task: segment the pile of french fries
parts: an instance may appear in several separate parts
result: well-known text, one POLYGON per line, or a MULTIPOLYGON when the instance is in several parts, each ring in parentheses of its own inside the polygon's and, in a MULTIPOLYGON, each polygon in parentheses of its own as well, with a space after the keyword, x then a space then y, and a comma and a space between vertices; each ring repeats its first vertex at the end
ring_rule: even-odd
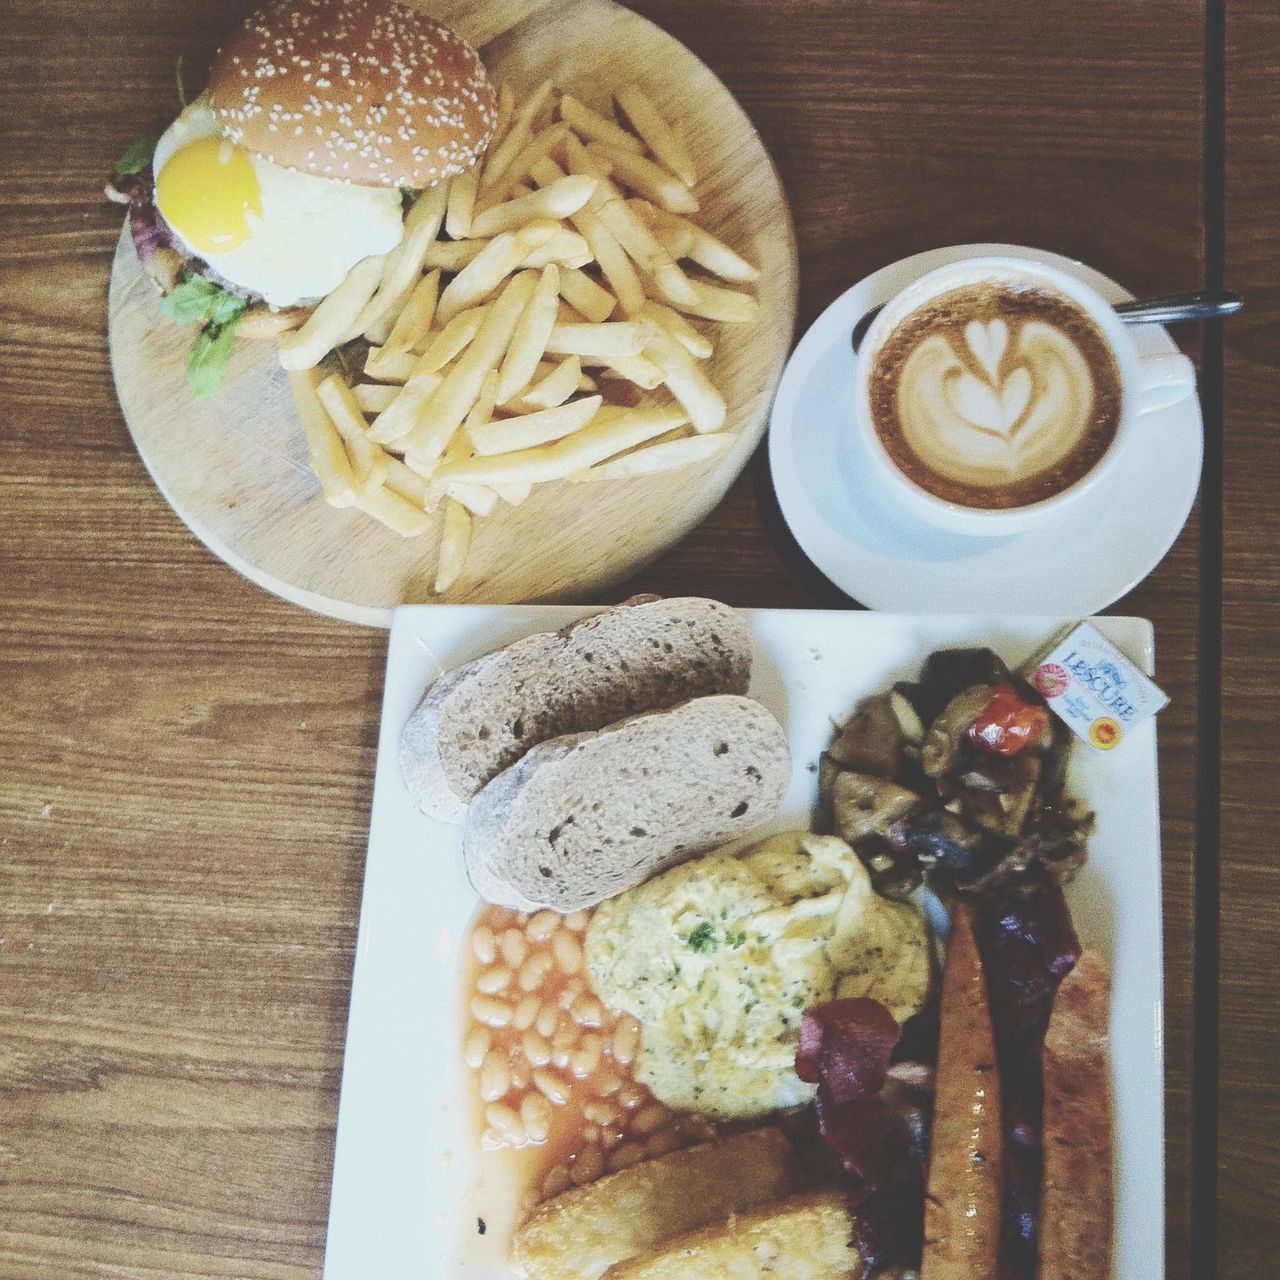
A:
POLYGON ((471 544, 474 523, 503 503, 518 506, 538 484, 622 479, 655 474, 709 459, 727 448, 725 397, 701 368, 714 346, 697 321, 745 323, 757 317, 758 301, 740 287, 758 280, 758 269, 690 218, 700 210, 693 191, 698 175, 681 131, 666 121, 636 85, 615 93, 616 116, 603 115, 545 82, 521 103, 506 83, 500 88, 498 126, 483 164, 460 178, 424 192, 407 211, 403 240, 392 253, 360 262, 299 329, 281 335, 280 350, 325 500, 336 507, 357 507, 407 538, 421 534, 438 518, 443 529, 434 589, 441 593, 458 581, 471 544), (320 371, 329 353, 361 338, 369 344, 361 377, 320 371))

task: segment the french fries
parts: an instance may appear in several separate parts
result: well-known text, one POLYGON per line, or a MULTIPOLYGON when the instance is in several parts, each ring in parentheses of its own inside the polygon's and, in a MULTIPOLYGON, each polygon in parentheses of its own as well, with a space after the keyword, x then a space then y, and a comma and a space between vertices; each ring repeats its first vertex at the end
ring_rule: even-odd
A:
POLYGON ((479 330, 487 308, 483 305, 468 309, 453 316, 445 326, 437 333, 416 362, 411 377, 418 374, 434 373, 456 358, 475 337, 479 330))
POLYGON ((643 155, 644 143, 617 124, 587 107, 570 95, 566 94, 561 97, 559 108, 561 118, 581 137, 605 143, 637 155, 643 155))
POLYGON ((572 475, 567 479, 576 483, 629 479, 677 469, 718 456, 727 450, 731 442, 731 436, 723 433, 690 436, 652 444, 572 475))
MULTIPOLYGON (((622 309, 629 316, 638 313, 644 303, 644 290, 630 260, 615 237, 591 209, 584 209, 569 218, 585 239, 608 284, 615 294, 622 309)), ((563 169, 551 159, 545 158, 533 166, 532 177, 541 186, 548 186, 565 176, 563 169)))
POLYGON ((664 376, 660 367, 641 353, 633 356, 621 356, 600 362, 606 375, 631 383, 643 390, 653 390, 662 385, 664 376))
POLYGON ((609 292, 583 271, 572 267, 564 267, 559 274, 561 296, 590 322, 601 323, 610 317, 617 306, 617 299, 609 292))
POLYGON ((559 269, 553 264, 544 268, 528 304, 518 320, 502 366, 496 392, 496 403, 506 404, 530 386, 556 322, 559 290, 559 269))
POLYGON ((384 485, 389 469, 388 456, 370 437, 362 410, 346 383, 336 373, 323 380, 317 389, 319 398, 341 436, 350 460, 359 498, 384 485))
POLYGON ((558 231, 542 244, 529 252, 520 264, 522 268, 542 267, 553 263, 577 269, 587 265, 593 260, 592 252, 584 237, 572 230, 564 229, 558 231))
POLYGON ((679 178, 661 166, 646 158, 608 143, 593 142, 588 145, 588 152, 607 161, 612 165, 612 175, 616 180, 669 212, 678 213, 698 212, 700 205, 698 200, 679 178))
POLYGON ((645 343, 646 326, 641 322, 612 321, 598 324, 584 323, 557 323, 551 330, 545 349, 548 353, 586 357, 612 358, 639 355, 645 343))
POLYGON ((648 221, 659 239, 674 257, 689 259, 721 279, 733 283, 751 283, 759 279, 759 270, 722 241, 688 219, 661 209, 646 201, 632 200, 628 205, 648 221))
POLYGON ((485 379, 501 360, 511 339, 515 326, 534 289, 537 277, 527 271, 515 277, 488 311, 475 338, 422 410, 417 424, 406 439, 406 453, 421 462, 430 462, 444 452, 453 433, 462 423, 478 398, 485 379))
POLYGON ((392 487, 384 486, 361 494, 357 503, 360 510, 372 516, 404 538, 417 537, 430 527, 430 520, 423 508, 392 487))
POLYGON ((468 428, 477 455, 488 456, 528 449, 562 439, 585 427, 597 413, 604 399, 597 395, 544 410, 468 428))
POLYGON ((671 308, 655 301, 649 300, 640 313, 644 319, 658 326, 679 343, 692 355, 700 359, 706 359, 712 355, 714 348, 710 339, 691 325, 684 317, 671 308))
POLYGON ((371 257, 363 260, 351 269, 344 281, 329 294, 300 328, 282 334, 279 341, 279 357, 281 365, 287 372, 315 368, 334 346, 338 346, 376 290, 381 279, 384 259, 380 257, 371 257))
MULTIPOLYGON (((725 457, 732 444, 726 400, 715 384, 715 332, 700 321, 749 324, 760 310, 748 287, 760 278, 755 265, 694 220, 698 172, 681 123, 666 120, 638 85, 621 86, 603 113, 546 82, 521 99, 506 82, 498 90, 498 124, 486 159, 469 173, 426 192, 408 209, 402 242, 389 254, 363 261, 297 330, 280 334, 280 349, 324 501, 365 512, 404 538, 440 528, 434 591, 449 592, 463 576, 479 521, 532 500, 541 485, 566 480, 583 484, 637 480, 725 457), (361 374, 341 375, 318 368, 332 350, 359 337, 369 343, 361 374)), ((348 370, 353 354, 343 351, 337 359, 348 370)))
POLYGON ((369 347, 364 366, 364 372, 371 378, 380 382, 404 384, 412 375, 416 367, 417 357, 410 353, 389 354, 381 347, 369 347))
POLYGON ((376 415, 388 408, 400 393, 400 388, 394 384, 372 383, 358 383, 351 389, 363 413, 376 415))
POLYGON ((358 330, 375 342, 386 335, 377 332, 402 306, 405 298, 411 293, 421 272, 427 249, 437 238, 445 216, 448 188, 443 183, 423 193, 410 208, 405 218, 405 228, 400 244, 393 252, 389 274, 381 281, 377 294, 369 301, 357 321, 358 330))
POLYGON ((310 452, 312 467, 320 484, 324 500, 333 507, 349 507, 355 504, 357 496, 355 476, 341 438, 318 395, 319 379, 311 369, 289 370, 288 379, 310 452))
POLYGON ((597 183, 595 178, 577 174, 564 177, 536 191, 496 205, 476 215, 472 222, 473 233, 478 236, 492 236, 504 231, 518 229, 542 218, 558 219, 568 217, 584 206, 595 190, 597 183))
POLYGON ((371 439, 380 444, 390 444, 399 441, 412 431, 425 407, 434 395, 443 380, 439 375, 423 374, 405 384, 396 398, 374 421, 370 433, 371 439))
POLYGON ((570 138, 565 145, 566 160, 572 173, 596 178, 600 187, 588 201, 590 211, 601 221, 640 270, 652 276, 657 287, 663 294, 685 302, 695 302, 697 298, 693 285, 671 255, 636 212, 622 200, 621 194, 602 170, 598 157, 590 155, 577 139, 570 138))
POLYGON ((689 188, 696 184, 696 173, 692 159, 683 139, 673 131, 638 85, 631 84, 616 92, 615 100, 650 151, 689 188))
POLYGON ((581 362, 578 356, 570 356, 531 385, 515 400, 508 402, 523 410, 555 407, 565 402, 576 391, 582 389, 595 390, 594 384, 582 388, 581 362))
POLYGON ((432 485, 446 486, 451 480, 484 484, 539 483, 562 479, 686 423, 687 415, 679 407, 623 409, 598 412, 594 421, 574 435, 548 446, 443 464, 432 478, 432 485))
POLYGON ((531 137, 533 121, 550 94, 552 86, 550 81, 544 81, 514 115, 510 129, 495 149, 491 150, 485 164, 481 179, 480 189, 482 194, 495 187, 506 174, 531 137))
POLYGON ((539 220, 523 227, 517 232, 504 232, 494 237, 454 278, 441 294, 435 314, 443 324, 460 312, 489 298, 519 266, 526 254, 551 238, 557 231, 557 223, 547 220, 539 220))
POLYGON ((383 352, 388 356, 406 353, 413 349, 430 329, 438 299, 441 274, 438 268, 419 278, 398 318, 395 321, 383 346, 383 352))
POLYGON ((449 189, 446 203, 445 230, 452 240, 462 240, 471 236, 471 225, 478 193, 479 175, 477 168, 472 168, 454 180, 449 189))
POLYGON ((705 374, 692 355, 657 325, 649 327, 649 335, 643 354, 661 369, 665 385, 688 412, 691 423, 699 434, 718 431, 725 423, 727 408, 724 397, 705 374))
POLYGON ((462 571, 470 546, 472 531, 471 517, 463 506, 454 499, 448 498, 445 502, 443 529, 434 588, 437 595, 445 592, 456 582, 462 571))
POLYGON ((533 165, 542 158, 550 155, 558 148, 570 131, 570 126, 562 122, 547 127, 533 137, 512 161, 505 176, 490 189, 490 194, 500 199, 504 196, 509 196, 515 186, 526 181, 533 165))
POLYGON ((684 313, 724 323, 750 323, 759 316, 759 304, 752 295, 697 280, 694 284, 697 296, 693 303, 686 303, 668 296, 665 300, 675 309, 684 313))

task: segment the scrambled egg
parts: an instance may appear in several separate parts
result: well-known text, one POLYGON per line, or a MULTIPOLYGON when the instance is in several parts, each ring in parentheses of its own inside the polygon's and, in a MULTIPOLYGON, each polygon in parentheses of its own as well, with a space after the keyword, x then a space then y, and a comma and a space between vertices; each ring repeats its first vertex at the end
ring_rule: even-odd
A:
POLYGON ((887 901, 874 892, 867 872, 855 852, 841 839, 793 831, 767 840, 738 855, 714 853, 679 866, 597 907, 586 937, 586 962, 593 989, 611 1010, 636 1016, 644 1029, 635 1074, 665 1104, 722 1118, 748 1117, 807 1102, 815 1090, 795 1076, 794 1059, 804 1009, 835 997, 868 996, 883 1002, 900 1023, 918 1010, 926 996, 930 975, 928 941, 923 919, 915 905, 887 901))

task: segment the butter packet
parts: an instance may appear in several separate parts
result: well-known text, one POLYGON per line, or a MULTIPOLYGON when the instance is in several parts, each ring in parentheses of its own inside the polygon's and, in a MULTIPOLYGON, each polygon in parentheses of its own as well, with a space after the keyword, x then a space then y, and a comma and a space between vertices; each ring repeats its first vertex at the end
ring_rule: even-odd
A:
POLYGON ((1170 698, 1089 623, 1081 622, 1053 644, 1047 653, 1031 664, 1027 678, 1052 709, 1088 747, 1101 752, 1114 750, 1134 728, 1152 718, 1168 704, 1170 698))

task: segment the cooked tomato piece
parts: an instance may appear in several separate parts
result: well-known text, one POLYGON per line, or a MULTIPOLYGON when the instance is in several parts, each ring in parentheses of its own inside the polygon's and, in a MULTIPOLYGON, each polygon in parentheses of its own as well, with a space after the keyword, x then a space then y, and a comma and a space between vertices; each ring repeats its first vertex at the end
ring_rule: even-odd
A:
POLYGON ((1027 702, 1011 684, 996 686, 986 709, 969 729, 969 737, 976 747, 986 752, 1007 757, 1017 755, 1040 741, 1048 728, 1049 712, 1044 706, 1027 702))

